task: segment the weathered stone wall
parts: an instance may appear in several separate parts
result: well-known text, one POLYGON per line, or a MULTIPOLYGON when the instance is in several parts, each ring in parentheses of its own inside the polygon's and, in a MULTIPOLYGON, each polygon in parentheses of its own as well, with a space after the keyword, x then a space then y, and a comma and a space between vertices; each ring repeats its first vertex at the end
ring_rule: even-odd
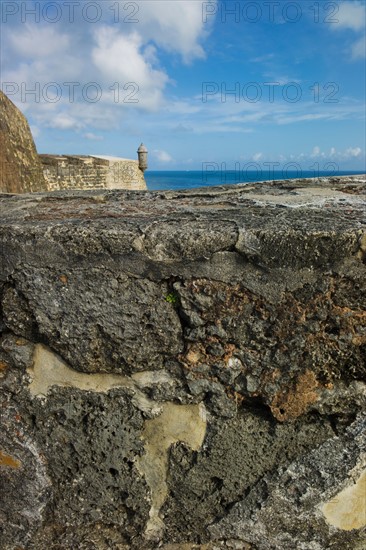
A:
POLYGON ((242 185, 176 192, 71 191, 0 198, 0 374, 1 378, 0 483, 0 533, 2 549, 63 550, 157 549, 356 550, 365 549, 366 417, 366 179, 361 177, 242 185))
POLYGON ((0 192, 7 193, 17 193, 37 191, 42 191, 47 189, 41 164, 39 160, 33 138, 27 120, 19 110, 7 97, 4 93, 0 91, 0 192))
POLYGON ((50 191, 57 190, 94 189, 100 188, 117 189, 146 190, 146 184, 143 173, 139 168, 138 161, 124 159, 87 156, 77 156, 67 155, 63 156, 43 154, 39 156, 42 163, 47 186, 50 191))

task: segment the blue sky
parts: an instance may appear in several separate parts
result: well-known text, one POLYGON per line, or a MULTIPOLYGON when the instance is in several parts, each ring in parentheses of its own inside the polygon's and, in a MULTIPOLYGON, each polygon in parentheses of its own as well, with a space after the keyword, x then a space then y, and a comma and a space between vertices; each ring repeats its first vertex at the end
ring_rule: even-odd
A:
POLYGON ((157 170, 198 170, 207 162, 223 164, 228 170, 254 163, 262 167, 274 162, 279 170, 293 161, 304 170, 327 169, 330 163, 342 170, 365 170, 365 46, 366 9, 365 0, 338 1, 286 0, 227 1, 173 0, 109 1, 2 1, 1 8, 1 88, 28 117, 39 152, 61 154, 98 154, 135 158, 138 145, 143 141, 149 149, 149 168, 157 170))

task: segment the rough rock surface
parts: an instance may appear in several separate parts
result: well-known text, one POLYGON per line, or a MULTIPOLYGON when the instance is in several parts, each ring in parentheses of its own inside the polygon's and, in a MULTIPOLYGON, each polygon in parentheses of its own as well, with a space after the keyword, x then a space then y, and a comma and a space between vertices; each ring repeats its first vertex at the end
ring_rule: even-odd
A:
POLYGON ((35 191, 44 191, 48 189, 43 174, 43 169, 39 159, 30 129, 27 120, 19 110, 8 98, 4 93, 0 91, 0 192, 13 193, 23 193, 35 191))
POLYGON ((0 391, 1 411, 0 450, 0 549, 31 549, 130 550, 163 548, 167 550, 362 550, 366 544, 366 437, 366 178, 360 176, 231 186, 176 192, 82 191, 0 196, 0 391))

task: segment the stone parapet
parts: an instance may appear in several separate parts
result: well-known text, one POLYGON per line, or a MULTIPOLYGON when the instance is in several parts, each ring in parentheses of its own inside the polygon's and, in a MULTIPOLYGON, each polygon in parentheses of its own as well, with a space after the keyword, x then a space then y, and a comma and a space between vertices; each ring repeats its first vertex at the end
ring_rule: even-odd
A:
POLYGON ((360 550, 365 547, 366 313, 366 177, 351 177, 285 181, 155 193, 101 189, 0 196, 0 528, 1 550, 19 549, 164 550, 360 550))
POLYGON ((137 161, 115 157, 102 157, 70 155, 51 155, 41 154, 40 158, 49 191, 58 190, 93 189, 121 189, 142 190, 146 189, 146 183, 142 172, 139 168, 137 161))

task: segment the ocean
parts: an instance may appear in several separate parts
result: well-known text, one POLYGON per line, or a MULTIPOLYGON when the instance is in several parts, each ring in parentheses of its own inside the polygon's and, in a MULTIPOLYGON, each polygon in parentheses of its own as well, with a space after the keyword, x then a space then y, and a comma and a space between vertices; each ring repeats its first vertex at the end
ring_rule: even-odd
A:
POLYGON ((364 174, 364 171, 336 171, 332 170, 328 172, 304 171, 288 171, 284 173, 283 171, 267 171, 263 170, 260 174, 256 171, 223 171, 219 170, 215 171, 151 171, 147 170, 144 175, 147 184, 148 190, 170 190, 187 189, 210 186, 251 182, 270 180, 275 180, 337 176, 357 174, 364 174))

